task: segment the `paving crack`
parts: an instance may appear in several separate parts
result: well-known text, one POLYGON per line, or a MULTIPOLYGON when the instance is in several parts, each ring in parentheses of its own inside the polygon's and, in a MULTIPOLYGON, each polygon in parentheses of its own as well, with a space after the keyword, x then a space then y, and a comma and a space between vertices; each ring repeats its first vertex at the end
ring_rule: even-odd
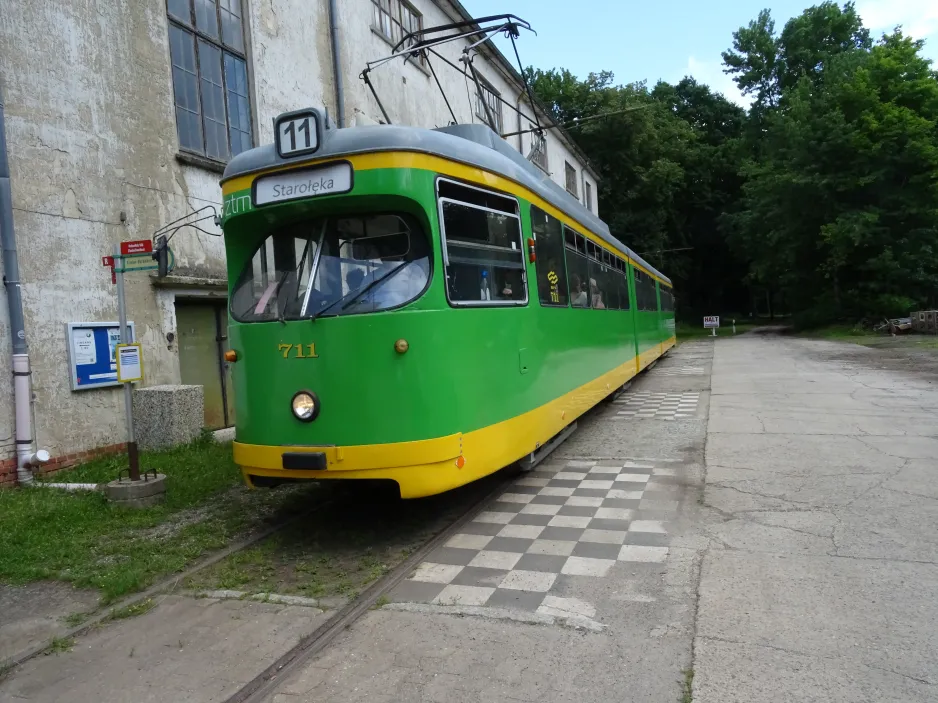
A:
POLYGON ((937 682, 907 674, 885 667, 861 661, 855 661, 844 659, 843 657, 815 652, 808 652, 781 646, 755 642, 750 642, 713 636, 698 635, 699 639, 729 644, 766 649, 786 654, 790 654, 811 659, 816 658, 834 662, 848 662, 894 675, 929 686, 938 686, 937 682))

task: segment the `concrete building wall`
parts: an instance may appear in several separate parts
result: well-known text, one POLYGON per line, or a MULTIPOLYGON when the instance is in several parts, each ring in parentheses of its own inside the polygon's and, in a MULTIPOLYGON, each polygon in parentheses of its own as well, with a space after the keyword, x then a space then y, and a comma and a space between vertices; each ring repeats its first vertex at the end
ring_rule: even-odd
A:
MULTIPOLYGON (((27 337, 32 359, 37 444, 60 457, 124 441, 124 410, 119 387, 71 392, 67 361, 65 323, 117 320, 116 291, 100 259, 125 239, 148 239, 165 224, 205 206, 220 206, 218 179, 222 166, 181 154, 176 124, 166 0, 103 3, 99 0, 0 0, 0 79, 4 93, 15 224, 19 249, 27 337)), ((255 145, 272 140, 272 118, 282 112, 310 105, 336 111, 326 0, 244 0, 244 25, 255 145)), ((224 297, 225 259, 222 238, 186 228, 171 240, 178 268, 160 285, 147 273, 127 275, 127 308, 144 348, 148 385, 180 382, 179 354, 174 302, 180 298, 224 297)), ((347 125, 375 123, 382 118, 376 102, 358 77, 366 62, 390 53, 389 43, 374 30, 372 0, 344 0, 338 4, 347 125)), ((393 122, 428 127, 444 126, 453 120, 429 71, 398 60, 373 72, 373 80, 393 122)), ((459 122, 481 122, 462 73, 438 64, 438 74, 459 122)), ((13 454, 11 374, 0 372, 0 461, 13 454)), ((476 68, 509 103, 518 104, 520 88, 500 62, 477 57, 476 68)), ((564 185, 564 159, 584 168, 562 136, 553 131, 547 136, 551 177, 564 185)), ((414 0, 426 27, 458 19, 458 8, 443 0, 414 0)), ((0 368, 10 368, 9 323, 4 299, 0 305, 0 368)), ((441 53, 457 64, 463 45, 442 46, 441 53)), ((517 130, 517 117, 503 105, 504 130, 517 130)), ((199 225, 219 235, 210 218, 199 225)), ((508 139, 526 153, 524 138, 508 139)))

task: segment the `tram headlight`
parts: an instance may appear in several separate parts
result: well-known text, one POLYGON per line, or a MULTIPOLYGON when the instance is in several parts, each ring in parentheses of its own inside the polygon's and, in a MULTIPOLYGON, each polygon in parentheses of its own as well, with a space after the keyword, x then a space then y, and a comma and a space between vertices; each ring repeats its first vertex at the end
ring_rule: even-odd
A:
POLYGON ((299 421, 309 422, 315 419, 319 412, 319 402, 317 398, 314 394, 307 391, 299 391, 293 397, 291 401, 291 408, 294 415, 299 421))

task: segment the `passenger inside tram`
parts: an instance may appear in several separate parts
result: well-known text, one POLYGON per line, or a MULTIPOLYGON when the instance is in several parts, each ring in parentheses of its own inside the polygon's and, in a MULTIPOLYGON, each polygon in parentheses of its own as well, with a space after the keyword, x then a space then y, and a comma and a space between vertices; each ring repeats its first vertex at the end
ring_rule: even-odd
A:
POLYGON ((571 277, 571 282, 570 286, 571 290, 571 303, 573 307, 588 307, 588 297, 580 278, 579 275, 574 273, 571 277))

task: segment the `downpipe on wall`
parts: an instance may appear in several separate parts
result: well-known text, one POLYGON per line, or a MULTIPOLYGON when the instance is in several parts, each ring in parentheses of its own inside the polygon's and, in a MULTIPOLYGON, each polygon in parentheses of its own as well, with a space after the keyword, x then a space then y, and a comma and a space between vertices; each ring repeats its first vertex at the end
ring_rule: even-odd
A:
POLYGON ((344 77, 342 72, 338 31, 338 21, 337 0, 329 0, 328 4, 330 37, 332 52, 333 73, 335 89, 336 109, 336 119, 338 127, 343 129, 346 125, 345 120, 344 77))
POLYGON ((31 373, 30 362, 26 340, 15 234, 14 230, 8 154, 5 133, 5 116, 3 94, 0 85, 0 245, 3 261, 3 282, 6 290, 9 313, 12 348, 12 362, 15 420, 15 439, 17 462, 17 478, 20 485, 33 483, 32 468, 48 461, 49 455, 46 451, 33 452, 31 373))

